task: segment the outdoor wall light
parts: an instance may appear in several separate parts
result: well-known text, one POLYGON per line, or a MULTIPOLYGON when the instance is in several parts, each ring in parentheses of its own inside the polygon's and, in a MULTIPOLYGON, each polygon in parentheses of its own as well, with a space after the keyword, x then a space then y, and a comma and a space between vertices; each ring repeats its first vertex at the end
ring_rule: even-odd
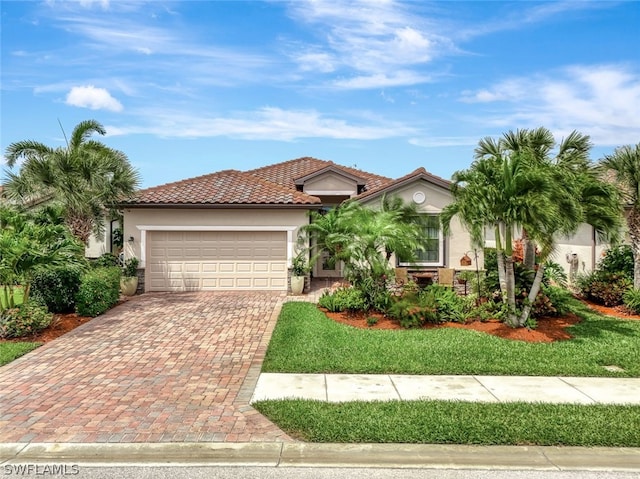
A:
POLYGON ((134 238, 133 236, 129 236, 128 241, 129 243, 133 243, 134 242, 134 238))

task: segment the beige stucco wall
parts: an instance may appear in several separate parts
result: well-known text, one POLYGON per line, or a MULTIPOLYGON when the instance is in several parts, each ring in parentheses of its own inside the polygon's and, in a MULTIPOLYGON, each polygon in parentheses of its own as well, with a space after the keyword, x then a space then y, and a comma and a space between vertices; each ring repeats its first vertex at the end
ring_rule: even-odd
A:
POLYGON ((287 231, 289 260, 293 254, 299 228, 309 222, 307 210, 298 209, 177 209, 131 208, 124 210, 124 250, 126 258, 134 256, 140 259, 140 268, 145 266, 146 253, 144 249, 146 245, 146 230, 227 230, 248 231, 252 230, 275 231, 287 231), (134 241, 128 241, 131 236, 134 241))
POLYGON ((333 172, 327 172, 327 173, 320 175, 305 182, 303 191, 308 194, 317 196, 332 195, 344 195, 353 196, 357 194, 357 186, 356 182, 338 174, 333 172))
MULTIPOLYGON (((455 217, 450 224, 451 230, 444 242, 444 267, 453 268, 457 270, 475 270, 477 266, 482 270, 484 262, 482 249, 477 251, 478 259, 478 265, 475 261, 475 253, 472 248, 470 236, 455 217), (466 253, 472 258, 473 262, 471 266, 460 266, 460 260, 466 253)), ((438 214, 452 201, 452 196, 448 190, 420 179, 407 184, 392 192, 387 193, 387 196, 397 196, 407 203, 415 203, 414 197, 421 201, 420 194, 424 195, 424 199, 420 204, 416 203, 420 212, 438 214)), ((372 208, 380 208, 382 198, 379 196, 369 201, 363 201, 363 204, 372 208)))

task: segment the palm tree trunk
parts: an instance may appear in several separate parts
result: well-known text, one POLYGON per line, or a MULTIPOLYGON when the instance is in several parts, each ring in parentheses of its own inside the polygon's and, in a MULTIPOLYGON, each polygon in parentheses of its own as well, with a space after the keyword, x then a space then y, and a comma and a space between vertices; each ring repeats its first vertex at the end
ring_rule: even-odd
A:
POLYGON ((524 266, 528 269, 533 269, 535 265, 535 243, 529 239, 526 229, 523 229, 522 233, 523 249, 523 260, 524 266))
POLYGON ((518 326, 518 320, 516 312, 515 289, 515 281, 514 262, 512 256, 505 256, 506 282, 506 295, 508 311, 507 316, 507 323, 514 327, 518 326))
POLYGON ((69 211, 66 216, 66 223, 73 235, 79 239, 83 244, 88 245, 89 239, 93 230, 93 223, 92 219, 81 213, 70 212, 69 211))
POLYGON ((499 228, 498 224, 495 228, 496 254, 497 259, 498 275, 500 288, 503 301, 505 300, 507 293, 506 268, 505 270, 505 256, 502 247, 500 226, 499 228))
POLYGON ((540 264, 537 271, 532 285, 528 296, 528 300, 525 305, 521 314, 518 326, 524 326, 529 317, 533 304, 540 290, 544 273, 544 264, 540 264))
POLYGON ((628 230, 629 238, 630 236, 634 262, 634 289, 640 289, 640 209, 634 207, 631 210, 627 218, 628 230))

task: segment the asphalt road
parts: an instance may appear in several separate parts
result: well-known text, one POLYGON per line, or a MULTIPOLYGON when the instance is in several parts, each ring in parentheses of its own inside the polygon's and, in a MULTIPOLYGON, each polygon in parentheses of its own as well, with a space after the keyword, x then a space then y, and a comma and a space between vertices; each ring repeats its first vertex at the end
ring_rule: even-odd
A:
POLYGON ((50 468, 47 474, 40 464, 41 470, 18 469, 16 464, 9 467, 5 465, 0 473, 3 477, 40 479, 44 477, 59 477, 85 479, 154 479, 158 478, 187 479, 341 479, 349 478, 358 479, 541 479, 639 479, 640 472, 574 471, 506 470, 488 470, 414 469, 368 468, 256 467, 239 466, 227 467, 214 466, 206 467, 179 466, 165 467, 145 466, 89 467, 79 466, 75 467, 69 466, 64 470, 50 468))

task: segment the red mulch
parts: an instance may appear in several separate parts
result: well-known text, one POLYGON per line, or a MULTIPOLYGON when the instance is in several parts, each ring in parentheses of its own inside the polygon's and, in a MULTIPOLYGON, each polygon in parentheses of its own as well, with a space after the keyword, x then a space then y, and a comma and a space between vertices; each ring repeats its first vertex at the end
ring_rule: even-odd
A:
MULTIPOLYGON (((492 320, 484 322, 476 321, 465 324, 455 323, 444 323, 439 325, 429 324, 424 327, 428 329, 447 327, 470 329, 483 332, 507 339, 520 340, 530 342, 550 342, 561 340, 571 339, 571 335, 567 332, 566 328, 579 322, 580 318, 571 314, 563 317, 551 317, 538 319, 538 327, 534 331, 526 328, 512 328, 497 320, 492 320)), ((37 334, 26 337, 11 339, 0 339, 0 343, 5 342, 21 342, 25 341, 45 343, 65 334, 94 318, 78 316, 75 312, 70 314, 57 314, 49 327, 37 334)), ((364 314, 350 315, 343 313, 332 313, 326 312, 327 316, 338 322, 363 329, 402 329, 398 322, 377 313, 365 315, 364 314), (367 318, 372 316, 378 317, 378 322, 372 326, 367 325, 367 318)), ((603 314, 621 319, 632 320, 640 320, 640 315, 634 315, 622 306, 608 307, 585 301, 584 302, 591 308, 603 314)))
MULTIPOLYGON (((0 343, 7 342, 35 342, 46 343, 63 335, 94 318, 90 317, 79 316, 75 313, 71 313, 67 314, 55 314, 52 321, 51 325, 40 332, 35 334, 19 338, 7 339, 0 339, 0 343)), ((116 306, 122 303, 128 299, 122 296, 116 306)))
MULTIPOLYGON (((548 317, 537 319, 537 326, 535 330, 524 328, 513 328, 498 320, 480 321, 473 321, 465 324, 457 323, 428 324, 423 327, 427 329, 431 329, 448 327, 473 330, 483 332, 507 339, 531 342, 543 342, 547 343, 555 341, 571 339, 571 335, 565 329, 581 321, 579 317, 573 314, 569 314, 561 317, 548 317)), ((325 312, 328 317, 340 323, 363 329, 403 329, 398 322, 380 314, 354 314, 325 312), (367 318, 372 316, 378 317, 378 322, 370 327, 367 323, 367 318)), ((589 307, 603 314, 621 319, 640 320, 640 316, 632 314, 623 307, 607 307, 584 301, 589 307)))

